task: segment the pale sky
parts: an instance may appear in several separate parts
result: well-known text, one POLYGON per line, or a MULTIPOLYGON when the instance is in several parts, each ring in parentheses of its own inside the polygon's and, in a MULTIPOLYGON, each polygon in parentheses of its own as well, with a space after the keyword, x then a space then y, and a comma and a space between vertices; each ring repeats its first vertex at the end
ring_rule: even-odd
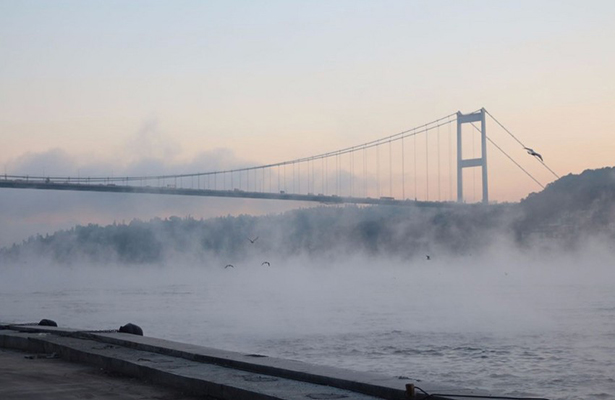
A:
MULTIPOLYGON (((615 164, 615 23, 615 1, 142 1, 0 1, 0 166, 8 173, 63 175, 192 172, 276 162, 326 152, 390 135, 455 112, 469 112, 485 107, 527 145, 538 150, 551 168, 561 175, 615 164)), ((491 198, 500 201, 516 201, 539 188, 493 148, 489 148, 491 198)), ((517 147, 510 145, 509 137, 488 120, 488 133, 546 185, 555 178, 517 147)), ((221 213, 262 212, 280 208, 249 202, 234 207, 200 201, 185 210, 207 217, 201 207, 221 213)), ((96 213, 90 210, 70 222, 107 221, 115 217, 113 212, 96 213)), ((6 210, 15 195, 0 190, 0 204, 6 210)), ((40 222, 62 217, 55 211, 40 214, 40 222)), ((48 195, 28 193, 23 195, 45 200, 48 195)), ((23 232, 34 232, 34 223, 23 232)), ((139 217, 154 217, 155 211, 139 217)))

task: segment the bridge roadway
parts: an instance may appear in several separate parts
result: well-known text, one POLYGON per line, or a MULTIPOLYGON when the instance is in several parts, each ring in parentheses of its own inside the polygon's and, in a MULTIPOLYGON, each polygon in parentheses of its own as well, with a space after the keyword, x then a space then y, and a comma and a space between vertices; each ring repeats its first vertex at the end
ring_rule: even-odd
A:
POLYGON ((146 194, 215 197, 241 198, 302 201, 307 202, 316 202, 326 204, 355 204, 429 207, 433 208, 458 206, 458 203, 448 202, 438 202, 407 200, 400 200, 389 197, 372 198, 368 197, 358 197, 316 194, 296 194, 281 192, 277 193, 261 192, 252 192, 235 189, 231 190, 219 190, 169 187, 137 186, 110 184, 95 184, 45 181, 0 179, 0 188, 27 189, 77 191, 146 194))

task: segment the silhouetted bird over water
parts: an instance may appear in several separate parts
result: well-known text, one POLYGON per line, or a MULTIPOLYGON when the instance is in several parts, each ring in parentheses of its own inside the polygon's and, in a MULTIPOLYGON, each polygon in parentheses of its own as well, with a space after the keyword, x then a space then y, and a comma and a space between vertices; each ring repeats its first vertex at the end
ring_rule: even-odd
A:
POLYGON ((256 241, 259 237, 257 236, 256 238, 252 239, 251 240, 248 236, 248 239, 252 244, 256 242, 256 241))
POLYGON ((534 151, 534 150, 530 148, 524 147, 524 149, 526 149, 528 154, 529 154, 536 157, 542 161, 543 161, 543 157, 538 153, 534 151))
POLYGON ((233 268, 234 268, 234 266, 230 264, 229 264, 225 266, 225 269, 230 267, 233 268))
POLYGON ((264 261, 261 265, 265 265, 266 263, 267 266, 271 266, 271 265, 268 261, 264 261))

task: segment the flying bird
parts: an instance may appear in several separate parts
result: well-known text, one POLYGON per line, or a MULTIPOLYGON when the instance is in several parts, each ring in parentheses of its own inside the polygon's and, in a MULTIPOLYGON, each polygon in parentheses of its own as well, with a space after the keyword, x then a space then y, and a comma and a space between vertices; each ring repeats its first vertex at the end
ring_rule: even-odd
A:
POLYGON ((233 268, 234 268, 234 266, 230 264, 229 264, 225 266, 225 269, 230 267, 233 268))
POLYGON ((256 242, 256 241, 259 237, 257 236, 256 238, 252 239, 251 240, 248 236, 248 239, 252 244, 256 242))
POLYGON ((534 151, 534 150, 530 148, 524 147, 525 150, 526 148, 527 153, 538 158, 541 161, 543 161, 543 157, 538 153, 534 151))
POLYGON ((430 255, 426 255, 426 260, 430 260, 431 259, 430 255))
POLYGON ((270 262, 266 261, 265 261, 260 265, 265 265, 266 263, 267 266, 271 266, 270 262))

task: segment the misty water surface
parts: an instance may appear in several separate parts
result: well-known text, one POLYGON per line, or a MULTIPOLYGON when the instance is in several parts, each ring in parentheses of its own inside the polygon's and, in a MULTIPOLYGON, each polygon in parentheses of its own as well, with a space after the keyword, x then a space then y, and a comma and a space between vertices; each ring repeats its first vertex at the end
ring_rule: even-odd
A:
POLYGON ((71 267, 36 264, 4 267, 0 284, 0 319, 9 322, 34 322, 46 317, 56 320, 60 325, 83 329, 114 329, 130 321, 143 327, 146 335, 237 351, 262 354, 411 378, 415 381, 437 382, 454 386, 487 389, 497 394, 546 396, 552 399, 612 398, 615 391, 615 300, 613 262, 608 252, 596 247, 583 252, 548 258, 502 248, 482 257, 416 259, 404 261, 370 258, 324 262, 303 258, 271 260, 271 266, 261 265, 262 259, 250 259, 225 270, 223 261, 200 265, 172 262, 163 265, 135 266, 75 265, 71 267))

